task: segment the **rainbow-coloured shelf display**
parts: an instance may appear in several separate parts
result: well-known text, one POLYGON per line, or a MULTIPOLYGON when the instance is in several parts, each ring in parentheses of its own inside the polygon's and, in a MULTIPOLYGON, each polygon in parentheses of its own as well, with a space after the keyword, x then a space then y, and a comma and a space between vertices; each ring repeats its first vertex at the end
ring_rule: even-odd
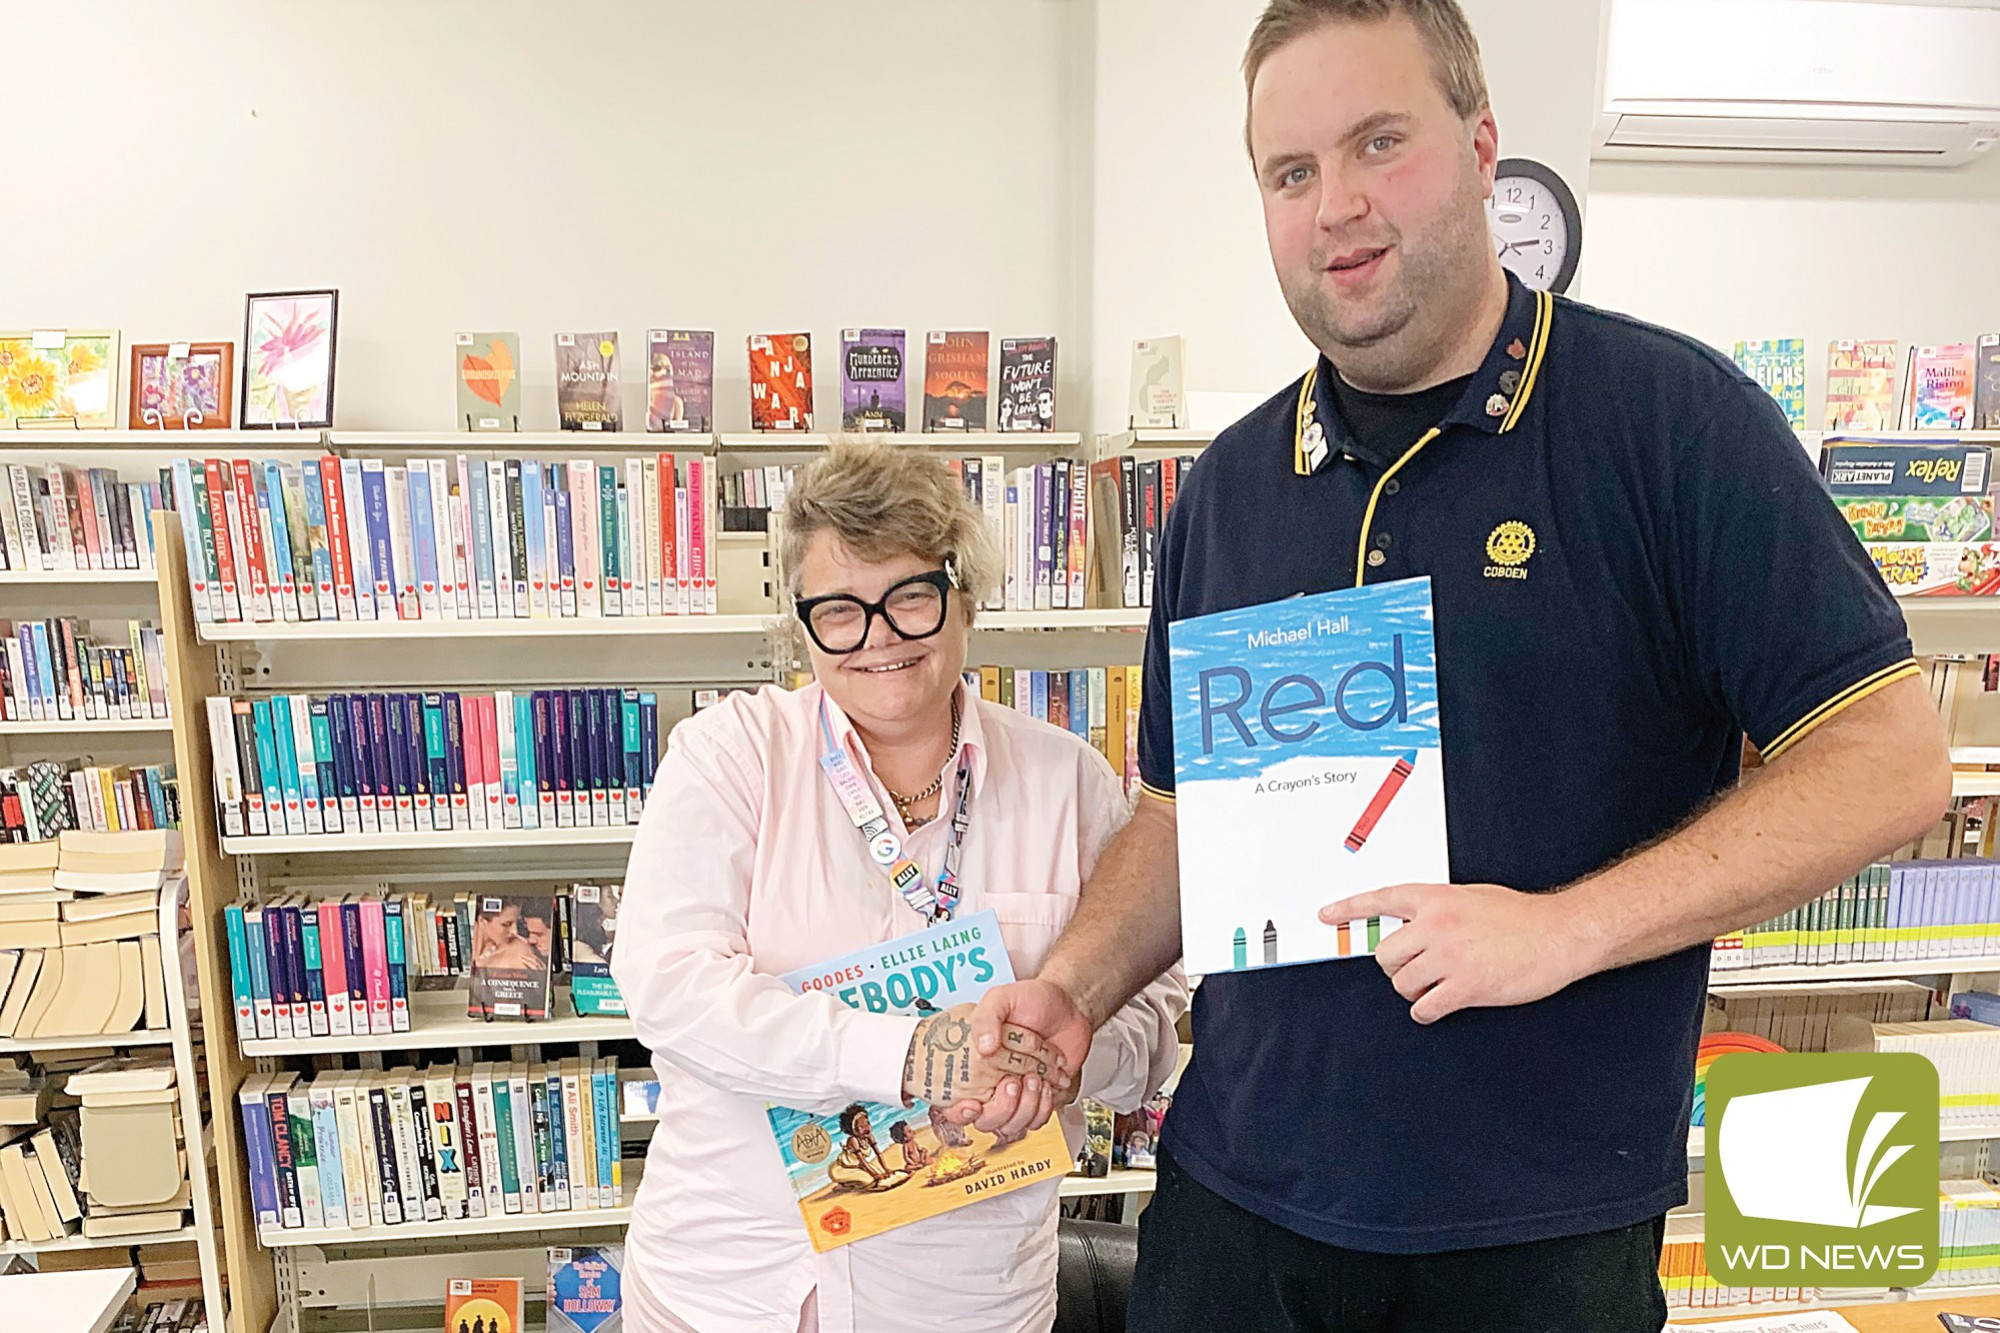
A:
POLYGON ((1719 1032, 1705 1035, 1699 1044, 1695 1069, 1695 1082, 1690 1125, 1694 1127, 1705 1127, 1705 1089, 1708 1070, 1715 1061, 1725 1055, 1736 1053, 1784 1053, 1784 1048, 1763 1038, 1740 1032, 1719 1032))

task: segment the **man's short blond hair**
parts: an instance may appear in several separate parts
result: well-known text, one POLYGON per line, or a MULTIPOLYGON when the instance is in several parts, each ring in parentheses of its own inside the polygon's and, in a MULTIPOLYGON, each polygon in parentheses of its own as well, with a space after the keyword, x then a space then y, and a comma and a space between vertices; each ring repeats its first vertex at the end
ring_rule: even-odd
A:
POLYGON ((958 576, 957 594, 970 618, 978 603, 999 582, 1000 558, 987 531, 983 514, 970 502, 961 483, 937 456, 919 447, 843 437, 798 473, 781 511, 780 560, 788 602, 799 598, 802 562, 814 536, 828 531, 859 558, 873 562, 908 553, 941 566, 949 557, 958 576))
MULTIPOLYGON (((1270 0, 1252 31, 1243 60, 1246 101, 1263 63, 1280 48, 1331 23, 1377 22, 1400 15, 1412 21, 1429 51, 1440 90, 1461 120, 1470 120, 1488 109, 1490 100, 1477 40, 1457 0, 1270 0)), ((1245 141, 1249 146, 1250 122, 1246 104, 1245 141)))

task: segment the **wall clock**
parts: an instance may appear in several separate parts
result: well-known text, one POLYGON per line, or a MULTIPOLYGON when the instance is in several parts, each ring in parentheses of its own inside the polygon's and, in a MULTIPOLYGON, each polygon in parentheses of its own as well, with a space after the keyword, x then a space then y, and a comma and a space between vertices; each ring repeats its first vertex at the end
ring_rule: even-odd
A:
POLYGON ((1500 262, 1528 287, 1560 294, 1566 292, 1574 276, 1580 255, 1582 232, 1580 211, 1574 194, 1555 170, 1528 158, 1508 158, 1497 163, 1495 184, 1487 203, 1489 226, 1500 262))

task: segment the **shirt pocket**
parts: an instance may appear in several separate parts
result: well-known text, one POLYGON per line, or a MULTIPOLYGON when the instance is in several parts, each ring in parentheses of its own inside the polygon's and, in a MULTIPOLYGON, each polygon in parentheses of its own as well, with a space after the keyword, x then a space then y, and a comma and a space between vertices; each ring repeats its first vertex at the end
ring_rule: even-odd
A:
POLYGON ((1034 975, 1073 914, 1078 900, 1074 895, 1059 893, 985 893, 981 906, 995 912, 1016 978, 1026 978, 1034 975))

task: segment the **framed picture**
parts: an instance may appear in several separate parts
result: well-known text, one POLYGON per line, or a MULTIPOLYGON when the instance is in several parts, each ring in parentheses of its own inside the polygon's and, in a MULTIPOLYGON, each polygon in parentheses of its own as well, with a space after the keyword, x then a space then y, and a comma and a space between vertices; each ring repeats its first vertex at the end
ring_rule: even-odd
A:
POLYGON ((31 428, 43 424, 81 428, 108 428, 115 424, 119 334, 114 330, 47 330, 15 333, 0 332, 0 429, 31 428))
POLYGON ((338 293, 334 289, 248 294, 246 307, 245 358, 240 423, 243 428, 330 427, 332 423, 338 293))
POLYGON ((130 350, 128 425, 133 429, 227 429, 232 423, 234 376, 234 343, 218 342, 133 344, 130 350))

